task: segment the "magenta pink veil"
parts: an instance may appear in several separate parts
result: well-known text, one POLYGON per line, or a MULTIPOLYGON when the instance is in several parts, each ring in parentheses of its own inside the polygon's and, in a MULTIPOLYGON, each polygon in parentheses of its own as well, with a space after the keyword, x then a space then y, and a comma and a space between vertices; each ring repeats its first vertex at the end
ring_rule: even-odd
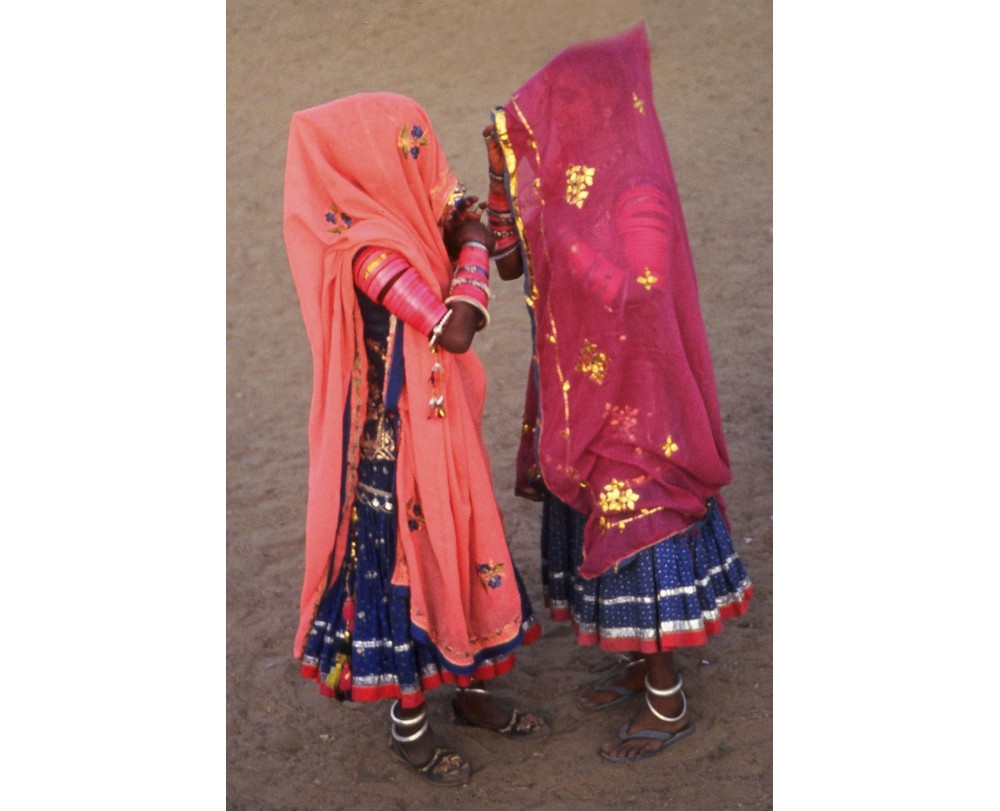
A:
POLYGON ((649 46, 643 24, 622 35, 565 49, 521 87, 493 117, 505 156, 508 188, 522 240, 526 296, 531 314, 534 350, 518 469, 519 493, 530 494, 532 474, 539 473, 552 494, 587 516, 582 576, 596 576, 638 551, 691 527, 705 516, 708 502, 730 481, 730 467, 687 234, 667 146, 653 102, 649 46))

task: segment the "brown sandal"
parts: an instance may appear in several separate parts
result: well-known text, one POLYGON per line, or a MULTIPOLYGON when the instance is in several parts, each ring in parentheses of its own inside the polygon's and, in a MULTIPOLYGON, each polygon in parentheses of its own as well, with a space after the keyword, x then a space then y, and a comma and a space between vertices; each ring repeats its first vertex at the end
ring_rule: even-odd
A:
POLYGON ((403 748, 403 744, 413 742, 425 734, 429 727, 426 709, 414 719, 402 720, 397 717, 394 711, 398 705, 398 700, 390 709, 390 716, 393 723, 391 731, 390 750, 394 755, 417 774, 432 783, 444 786, 460 786, 469 782, 471 771, 469 764, 458 754, 443 747, 437 747, 429 760, 422 764, 414 763, 403 748), (421 725, 415 733, 408 735, 398 733, 396 727, 410 727, 421 725))
MULTIPOLYGON (((513 709, 507 722, 503 724, 493 725, 481 722, 464 715, 459 709, 456 700, 452 699, 452 707, 456 723, 490 730, 506 737, 530 740, 542 739, 549 735, 550 729, 543 719, 533 714, 513 709)), ((489 695, 487 690, 480 688, 459 688, 467 692, 472 692, 489 695)))

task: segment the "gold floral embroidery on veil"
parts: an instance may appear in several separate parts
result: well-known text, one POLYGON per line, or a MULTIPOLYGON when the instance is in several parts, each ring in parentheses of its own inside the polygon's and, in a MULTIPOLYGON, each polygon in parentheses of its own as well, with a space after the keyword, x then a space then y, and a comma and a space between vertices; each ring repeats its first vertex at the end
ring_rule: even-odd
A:
POLYGON ((587 187, 593 186, 596 169, 582 165, 572 165, 566 171, 567 182, 566 195, 566 202, 581 209, 589 194, 587 187))

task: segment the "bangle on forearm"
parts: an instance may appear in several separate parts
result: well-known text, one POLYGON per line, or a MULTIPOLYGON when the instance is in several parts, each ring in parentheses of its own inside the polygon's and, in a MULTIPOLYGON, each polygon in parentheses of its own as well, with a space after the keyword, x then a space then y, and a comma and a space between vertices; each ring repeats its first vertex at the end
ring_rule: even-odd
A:
POLYGON ((465 264, 456 266, 454 273, 456 276, 460 273, 464 272, 477 274, 483 277, 488 281, 489 279, 489 274, 488 269, 477 265, 465 264))
POLYGON ((493 209, 498 212, 508 212, 512 209, 506 193, 502 190, 490 188, 487 198, 487 207, 493 209))
POLYGON ((475 239, 471 239, 461 243, 459 251, 459 263, 473 262, 480 253, 488 256, 488 249, 485 243, 475 239))
POLYGON ((519 249, 519 241, 515 238, 508 246, 501 246, 498 240, 497 249, 492 255, 492 259, 495 261, 499 261, 504 259, 519 249))
POLYGON ((514 214, 509 210, 499 210, 492 207, 487 207, 486 212, 489 223, 514 223, 514 214))
POLYGON ((352 267, 355 283, 359 289, 375 302, 380 303, 386 289, 401 273, 405 272, 409 265, 398 253, 377 248, 365 248, 357 254, 352 267))
POLYGON ((494 214, 488 208, 488 224, 495 239, 494 248, 490 256, 495 260, 508 255, 515 249, 519 242, 518 233, 511 214, 510 219, 494 214))
POLYGON ((445 304, 450 305, 456 302, 464 302, 471 305, 478 310, 481 316, 481 320, 479 325, 477 331, 482 329, 489 324, 490 320, 488 309, 479 301, 474 298, 461 295, 452 295, 445 299, 445 304))
POLYGON ((384 307, 399 318, 425 335, 429 335, 445 314, 446 308, 440 299, 438 294, 427 285, 415 270, 409 268, 387 291, 382 302, 384 307))
POLYGON ((489 260, 489 251, 484 243, 474 240, 469 240, 462 244, 459 253, 456 265, 456 271, 461 268, 471 266, 480 268, 488 278, 489 260))
POLYGON ((479 297, 466 288, 474 288, 483 292, 485 299, 482 303, 486 306, 491 299, 492 295, 489 285, 477 279, 457 277, 452 280, 449 292, 454 294, 457 289, 463 295, 469 295, 479 297))
POLYGON ((375 247, 367 247, 357 254, 352 267, 355 283, 360 291, 400 319, 427 335, 447 310, 440 298, 440 294, 433 290, 398 252, 375 247))
POLYGON ((503 174, 498 174, 493 172, 492 169, 488 169, 488 175, 491 180, 503 182, 505 178, 503 174))
POLYGON ((616 207, 616 224, 627 265, 633 269, 641 269, 652 265, 666 254, 670 239, 671 221, 668 200, 660 190, 649 186, 641 186, 625 194, 616 207))

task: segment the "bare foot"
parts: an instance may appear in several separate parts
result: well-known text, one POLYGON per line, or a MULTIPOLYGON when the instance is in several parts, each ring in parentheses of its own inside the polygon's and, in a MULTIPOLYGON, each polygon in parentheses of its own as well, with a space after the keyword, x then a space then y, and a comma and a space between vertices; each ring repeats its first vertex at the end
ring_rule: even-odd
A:
POLYGON ((503 707, 491 693, 483 691, 481 687, 473 689, 458 689, 453 699, 453 708, 457 714, 475 725, 491 727, 502 727, 510 718, 511 710, 503 707))
POLYGON ((584 688, 577 694, 577 707, 585 711, 596 711, 628 699, 645 691, 644 681, 647 673, 646 660, 641 658, 628 663, 618 674, 607 680, 584 688))
POLYGON ((507 737, 535 739, 548 735, 548 728, 545 721, 538 716, 508 707, 483 688, 475 687, 467 689, 458 689, 452 703, 457 722, 481 727, 497 732, 507 737))
POLYGON ((621 730, 610 740, 601 746, 600 753, 607 759, 617 762, 639 760, 652 756, 674 741, 668 738, 628 737, 634 734, 649 731, 674 735, 689 734, 693 729, 690 725, 686 702, 682 693, 666 697, 647 695, 647 699, 655 710, 662 715, 675 720, 665 721, 655 715, 647 704, 625 729, 621 730))

